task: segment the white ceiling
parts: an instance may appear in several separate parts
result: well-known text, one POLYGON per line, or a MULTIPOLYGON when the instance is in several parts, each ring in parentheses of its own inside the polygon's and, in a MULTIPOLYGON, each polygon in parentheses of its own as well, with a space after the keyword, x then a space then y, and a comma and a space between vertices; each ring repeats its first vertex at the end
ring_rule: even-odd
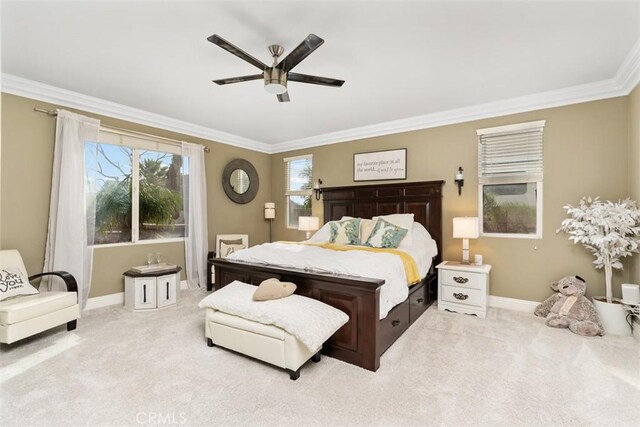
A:
POLYGON ((280 144, 333 132, 572 87, 612 79, 640 36, 640 2, 410 2, 398 1, 376 2, 175 2, 69 2, 2 2, 2 72, 269 144, 280 144), (289 83, 290 103, 279 103, 262 89, 262 80, 217 87, 210 79, 257 73, 255 68, 205 40, 215 32, 264 62, 271 64, 267 46, 276 42, 285 46, 285 55, 309 33, 315 33, 326 42, 293 71, 347 80, 340 89, 296 83, 289 83))

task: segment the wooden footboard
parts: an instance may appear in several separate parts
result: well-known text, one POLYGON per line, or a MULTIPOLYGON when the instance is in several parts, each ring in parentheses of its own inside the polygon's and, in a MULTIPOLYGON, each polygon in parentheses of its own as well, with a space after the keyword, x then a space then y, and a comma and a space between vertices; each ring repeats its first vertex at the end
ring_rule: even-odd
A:
POLYGON ((373 371, 379 369, 381 350, 380 338, 379 303, 380 287, 384 284, 384 280, 335 275, 316 274, 301 270, 251 264, 215 258, 208 262, 215 267, 215 286, 216 290, 236 280, 257 285, 267 278, 275 277, 282 281, 291 281, 297 285, 296 294, 316 299, 341 310, 347 314, 350 320, 335 333, 324 345, 321 353, 373 371))

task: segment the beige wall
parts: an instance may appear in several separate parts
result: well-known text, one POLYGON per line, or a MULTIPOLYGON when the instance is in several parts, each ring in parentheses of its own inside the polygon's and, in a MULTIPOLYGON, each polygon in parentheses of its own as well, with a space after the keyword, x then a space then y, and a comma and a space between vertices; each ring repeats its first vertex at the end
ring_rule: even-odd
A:
MULTIPOLYGON (((444 259, 455 260, 461 256, 461 241, 452 239, 452 217, 477 215, 478 192, 477 187, 477 144, 475 129, 543 119, 547 121, 544 133, 544 150, 543 238, 539 240, 491 238, 481 238, 471 242, 471 254, 482 253, 486 262, 492 264, 491 295, 539 301, 550 295, 549 283, 565 275, 578 274, 587 280, 590 295, 604 294, 603 274, 592 267, 592 257, 583 248, 571 244, 565 235, 556 235, 555 231, 564 217, 563 205, 577 202, 582 195, 598 195, 606 199, 619 199, 628 195, 627 97, 612 99, 465 123, 335 144, 273 155, 271 160, 273 198, 279 209, 276 224, 276 238, 288 240, 303 238, 302 233, 285 228, 283 209, 284 203, 284 157, 312 153, 314 182, 320 177, 326 186, 352 185, 353 153, 407 147, 408 181, 446 180, 443 198, 444 259), (458 165, 465 169, 465 183, 462 196, 458 196, 453 177, 458 165)), ((614 275, 617 284, 628 280, 628 270, 614 275)), ((313 214, 322 216, 322 203, 314 201, 313 214)))
MULTIPOLYGON (((640 85, 638 85, 628 97, 628 111, 629 133, 629 191, 630 197, 640 203, 640 85)), ((640 254, 634 256, 630 263, 630 282, 640 284, 640 254)))
MULTIPOLYGON (((51 109, 59 106, 2 93, 2 133, 0 185, 0 248, 15 248, 20 250, 29 273, 34 273, 42 270, 47 227, 54 141, 55 119, 44 114, 32 111, 34 107, 51 109)), ((271 198, 270 155, 218 143, 89 113, 84 114, 99 118, 105 124, 171 138, 204 144, 212 150, 204 156, 208 186, 208 221, 210 250, 214 247, 216 233, 248 233, 251 245, 268 240, 268 225, 263 218, 263 204, 271 198), (260 180, 260 188, 257 196, 251 203, 244 205, 235 204, 225 196, 221 183, 221 174, 226 163, 235 158, 248 159, 257 169, 260 180)), ((162 252, 164 260, 184 266, 184 249, 181 243, 131 245, 96 249, 92 285, 90 296, 95 297, 123 291, 122 272, 134 265, 144 263, 148 252, 162 252)))

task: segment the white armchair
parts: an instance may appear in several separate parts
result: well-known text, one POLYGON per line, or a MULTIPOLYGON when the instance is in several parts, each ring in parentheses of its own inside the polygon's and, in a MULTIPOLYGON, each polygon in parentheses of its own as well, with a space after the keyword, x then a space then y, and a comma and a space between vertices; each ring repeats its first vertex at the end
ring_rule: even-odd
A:
POLYGON ((67 292, 45 292, 33 295, 26 295, 13 297, 0 302, 0 342, 9 344, 52 328, 66 323, 69 331, 75 329, 77 320, 80 316, 77 291, 77 282, 72 275, 64 271, 48 272, 28 276, 22 258, 17 250, 0 250, 0 268, 16 268, 31 281, 46 275, 53 275, 61 278, 66 284, 67 292))

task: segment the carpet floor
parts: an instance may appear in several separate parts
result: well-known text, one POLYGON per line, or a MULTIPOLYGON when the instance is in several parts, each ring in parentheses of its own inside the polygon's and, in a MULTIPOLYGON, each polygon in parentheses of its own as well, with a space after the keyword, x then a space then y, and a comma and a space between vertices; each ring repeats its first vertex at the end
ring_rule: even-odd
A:
POLYGON ((117 305, 85 312, 73 333, 61 327, 13 345, 0 347, 0 424, 4 426, 146 425, 452 425, 556 425, 579 426, 640 424, 640 343, 632 337, 586 338, 545 326, 543 320, 528 314, 491 308, 486 319, 440 311, 433 305, 383 356, 376 374, 325 356, 319 364, 309 362, 302 368, 299 380, 292 382, 284 371, 217 347, 207 348, 204 336, 204 313, 196 307, 205 291, 183 291, 178 305, 153 312, 133 313, 117 305))

